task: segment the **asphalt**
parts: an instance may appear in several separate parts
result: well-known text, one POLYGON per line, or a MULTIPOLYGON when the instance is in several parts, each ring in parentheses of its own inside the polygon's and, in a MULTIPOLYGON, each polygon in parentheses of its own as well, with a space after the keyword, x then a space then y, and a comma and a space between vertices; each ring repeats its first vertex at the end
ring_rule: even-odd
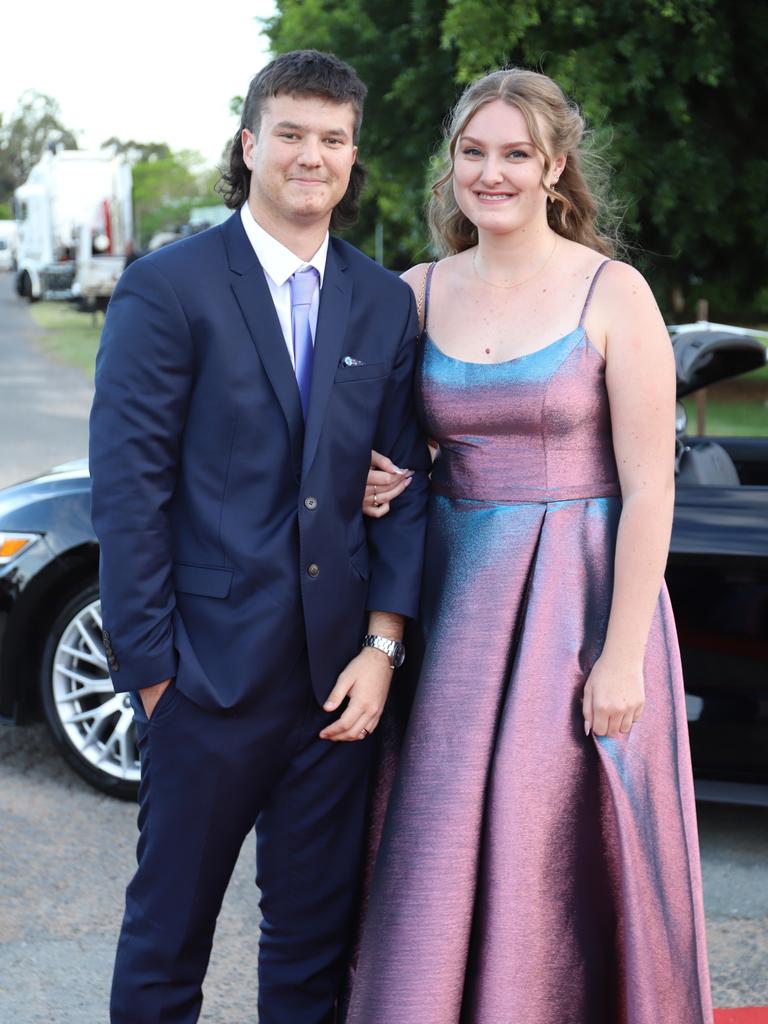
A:
POLYGON ((59 464, 87 454, 87 419, 93 392, 92 381, 79 370, 54 361, 41 350, 40 343, 43 333, 30 316, 27 301, 16 297, 12 274, 0 272, 0 486, 4 486, 59 464))
MULTIPOLYGON (((122 909, 124 889, 134 865, 136 807, 96 793, 69 770, 57 754, 43 725, 20 729, 0 728, 0 1023, 9 1024, 105 1024, 112 962, 122 909)), ((716 1006, 768 1005, 768 808, 698 805, 708 941, 716 1006)), ((91 383, 86 375, 53 362, 40 349, 41 334, 31 321, 25 304, 14 296, 10 275, 0 277, 0 487, 50 466, 85 454, 91 383)), ((244 847, 224 903, 206 985, 202 1024, 256 1024, 256 954, 259 917, 255 884, 255 846, 252 836, 244 847)))

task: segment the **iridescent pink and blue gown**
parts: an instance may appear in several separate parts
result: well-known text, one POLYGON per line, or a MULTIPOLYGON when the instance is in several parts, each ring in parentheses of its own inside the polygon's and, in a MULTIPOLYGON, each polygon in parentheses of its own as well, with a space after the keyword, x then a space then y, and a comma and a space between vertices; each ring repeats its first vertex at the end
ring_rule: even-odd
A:
POLYGON ((582 689, 604 641, 612 594, 613 562, 621 504, 602 357, 584 333, 584 312, 577 328, 540 350, 503 363, 477 364, 449 357, 425 333, 417 385, 425 428, 441 447, 433 472, 422 615, 424 658, 380 838, 346 1024, 708 1024, 712 1020, 694 800, 679 653, 668 595, 662 587, 649 636, 644 666, 646 702, 642 720, 620 739, 585 736, 581 707, 582 689))

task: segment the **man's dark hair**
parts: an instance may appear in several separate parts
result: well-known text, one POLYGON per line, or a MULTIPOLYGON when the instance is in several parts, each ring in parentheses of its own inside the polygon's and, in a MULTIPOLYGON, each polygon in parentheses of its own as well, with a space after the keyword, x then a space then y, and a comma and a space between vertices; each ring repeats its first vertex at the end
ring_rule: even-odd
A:
MULTIPOLYGON (((230 148, 229 167, 223 174, 217 187, 229 209, 238 209, 248 198, 251 173, 243 159, 241 135, 244 128, 258 136, 263 100, 282 94, 297 96, 320 96, 338 103, 349 103, 354 109, 353 142, 358 144, 364 101, 367 89, 352 67, 333 55, 309 49, 293 51, 278 56, 257 73, 251 81, 243 106, 240 126, 230 148)), ((366 169, 357 160, 352 168, 347 191, 332 212, 330 226, 335 230, 353 224, 357 218, 359 203, 366 177, 366 169)))

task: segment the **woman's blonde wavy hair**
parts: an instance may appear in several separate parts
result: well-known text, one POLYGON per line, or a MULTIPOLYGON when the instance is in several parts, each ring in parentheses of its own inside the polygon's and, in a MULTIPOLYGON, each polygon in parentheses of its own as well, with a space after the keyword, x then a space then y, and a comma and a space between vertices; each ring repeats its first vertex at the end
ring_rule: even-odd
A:
POLYGON ((616 255, 617 241, 614 234, 596 225, 610 214, 608 203, 597 198, 605 192, 607 173, 601 162, 586 146, 584 121, 576 105, 568 100, 560 87, 546 75, 521 68, 507 68, 490 73, 470 84, 459 99, 448 120, 442 148, 436 160, 437 179, 431 187, 431 196, 427 205, 427 217, 434 247, 440 256, 452 255, 477 244, 477 229, 458 206, 453 192, 453 168, 458 141, 468 122, 482 106, 499 99, 517 107, 525 118, 531 139, 544 158, 542 185, 548 196, 547 215, 550 227, 559 234, 610 257, 616 255), (566 154, 567 162, 554 190, 545 184, 554 155, 566 154))

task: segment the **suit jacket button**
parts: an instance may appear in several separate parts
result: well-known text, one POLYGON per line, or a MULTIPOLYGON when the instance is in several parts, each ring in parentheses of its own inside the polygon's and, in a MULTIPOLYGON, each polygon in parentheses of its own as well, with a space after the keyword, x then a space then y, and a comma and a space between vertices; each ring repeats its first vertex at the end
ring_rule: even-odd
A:
POLYGON ((318 576, 320 572, 319 566, 315 563, 311 563, 307 568, 307 572, 310 577, 314 578, 318 576))
POLYGON ((315 510, 318 506, 318 500, 313 496, 309 496, 305 498, 304 503, 305 508, 309 510, 315 510))

